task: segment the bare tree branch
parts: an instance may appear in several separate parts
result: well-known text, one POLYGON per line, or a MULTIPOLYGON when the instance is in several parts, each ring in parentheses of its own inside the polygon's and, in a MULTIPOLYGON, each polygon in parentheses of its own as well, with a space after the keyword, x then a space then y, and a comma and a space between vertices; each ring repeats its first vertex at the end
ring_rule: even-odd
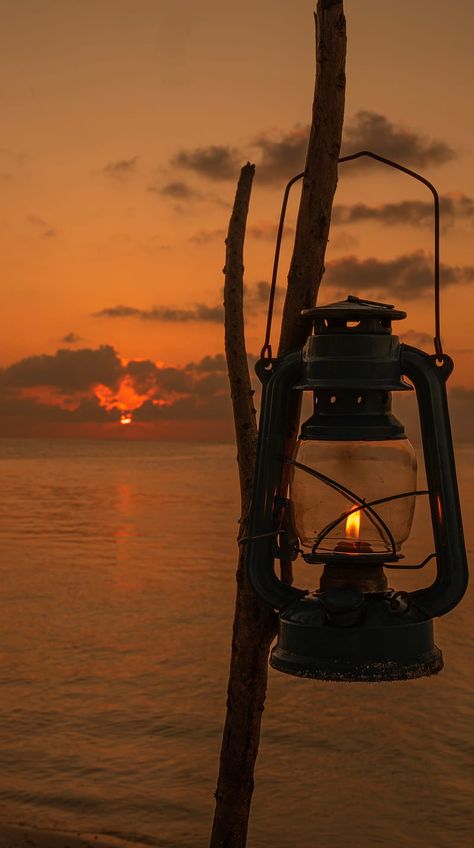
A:
MULTIPOLYGON (((283 314, 278 354, 280 356, 302 347, 308 335, 308 323, 301 315, 301 310, 314 306, 324 272, 324 262, 329 230, 333 199, 337 185, 338 161, 340 150, 344 115, 345 91, 346 28, 342 0, 319 0, 315 20, 316 50, 316 79, 311 128, 294 244, 283 314)), ((301 394, 296 392, 290 412, 285 454, 288 458, 293 455, 298 430, 300 414, 301 394)), ((292 583, 292 563, 288 560, 281 560, 281 577, 287 583, 292 583)), ((288 480, 284 474, 283 489, 288 480)))
POLYGON ((242 503, 242 519, 247 515, 250 503, 253 479, 257 438, 256 412, 253 402, 253 393, 248 369, 244 331, 243 302, 243 277, 244 273, 243 254, 246 224, 255 166, 248 163, 242 169, 237 189, 226 241, 226 252, 224 298, 225 320, 225 348, 232 402, 238 454, 237 458, 239 471, 242 503))
MULTIPOLYGON (((267 665, 269 648, 276 632, 276 616, 273 610, 257 597, 248 583, 245 566, 246 546, 240 546, 237 571, 237 592, 228 688, 227 711, 221 750, 215 813, 210 848, 244 848, 247 836, 248 820, 253 789, 253 772, 258 749, 267 682, 267 665)), ((241 491, 241 513, 239 539, 246 531, 247 517, 250 505, 255 464, 257 432, 253 394, 248 369, 245 344, 243 316, 243 250, 247 215, 255 166, 248 164, 242 168, 226 242, 226 253, 224 298, 225 308, 225 345, 234 415, 241 491)))
POLYGON ((337 172, 342 132, 345 96, 345 73, 346 31, 342 0, 319 0, 317 7, 316 28, 316 83, 310 136, 293 252, 288 280, 278 355, 283 355, 302 346, 306 339, 308 331, 307 322, 300 315, 302 309, 309 308, 314 305, 324 271, 324 260, 329 231, 332 203, 337 184, 337 172))
MULTIPOLYGON (((307 325, 300 315, 300 310, 314 304, 324 270, 324 261, 333 197, 337 182, 337 168, 343 121, 345 81, 345 23, 342 0, 317 0, 317 73, 312 123, 306 168, 283 317, 279 354, 283 355, 301 346, 307 336, 307 325)), ((247 580, 245 564, 246 546, 240 546, 237 573, 237 593, 228 691, 227 712, 222 743, 211 848, 246 848, 248 820, 254 783, 253 778, 266 691, 268 652, 276 631, 276 614, 255 595, 247 580)), ((255 414, 246 358, 243 319, 243 249, 247 214, 254 168, 247 164, 242 170, 228 232, 225 274, 225 313, 226 351, 234 412, 242 502, 240 537, 245 534, 255 464, 256 444, 255 414)), ((292 452, 300 408, 295 404, 286 450, 292 452)), ((283 563, 283 577, 291 581, 291 563, 283 563)))

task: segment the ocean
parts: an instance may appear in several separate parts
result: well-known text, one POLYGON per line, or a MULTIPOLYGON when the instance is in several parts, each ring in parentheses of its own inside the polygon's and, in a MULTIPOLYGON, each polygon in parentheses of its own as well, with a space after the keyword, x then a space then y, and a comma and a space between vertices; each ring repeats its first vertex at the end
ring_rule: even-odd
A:
MULTIPOLYGON (((239 501, 235 449, 232 445, 0 439, 1 496, 0 503, 1 574, 0 589, 0 817, 4 821, 75 830, 111 833, 165 848, 197 848, 208 845, 224 712, 233 612, 239 501)), ((473 590, 456 610, 436 624, 437 642, 444 654, 445 668, 436 678, 385 684, 341 684, 295 679, 270 670, 248 843, 249 848, 316 848, 325 844, 335 848, 468 848, 474 841, 474 681, 473 590)), ((468 553, 474 550, 474 447, 461 447, 457 457, 468 553)), ((407 559, 432 551, 426 515, 418 505, 412 543, 406 546, 407 559)), ((297 574, 300 585, 317 585, 317 574, 308 565, 297 574)), ((420 575, 393 577, 394 586, 412 588, 420 575)))

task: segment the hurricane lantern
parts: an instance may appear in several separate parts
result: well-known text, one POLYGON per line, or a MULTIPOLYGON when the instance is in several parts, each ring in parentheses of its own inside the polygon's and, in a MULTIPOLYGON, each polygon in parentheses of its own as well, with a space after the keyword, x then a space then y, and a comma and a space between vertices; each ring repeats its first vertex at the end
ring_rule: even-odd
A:
POLYGON ((301 677, 342 681, 377 681, 415 678, 438 673, 443 665, 441 652, 434 642, 433 619, 450 611, 461 599, 467 586, 467 566, 445 385, 453 367, 452 359, 442 351, 440 341, 433 356, 402 342, 392 332, 392 322, 407 317, 405 312, 385 304, 349 296, 346 300, 302 312, 308 323, 308 339, 303 349, 277 359, 263 355, 255 368, 263 386, 255 480, 247 558, 250 581, 258 594, 279 612, 278 640, 271 653, 271 665, 278 670, 301 677), (428 489, 418 491, 416 455, 402 424, 391 410, 392 391, 406 392, 416 390, 428 489), (429 497, 435 552, 416 565, 403 564, 403 546, 410 534, 417 495, 429 497), (276 561, 297 559, 321 568, 319 589, 310 592, 287 584, 275 571, 276 561), (395 591, 388 586, 386 571, 421 568, 431 559, 436 559, 436 576, 431 586, 413 591, 395 591), (297 393, 312 393, 313 414, 302 424, 293 457, 285 456, 290 421, 298 402, 297 393))

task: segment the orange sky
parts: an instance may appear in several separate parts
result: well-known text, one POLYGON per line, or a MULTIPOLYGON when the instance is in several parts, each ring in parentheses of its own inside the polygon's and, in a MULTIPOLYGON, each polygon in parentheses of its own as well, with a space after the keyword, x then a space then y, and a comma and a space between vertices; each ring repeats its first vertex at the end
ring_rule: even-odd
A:
MULTIPOLYGON (((260 350, 266 305, 258 299, 257 284, 270 278, 274 231, 285 181, 299 169, 312 98, 314 65, 313 0, 264 0, 228 5, 216 0, 162 0, 84 0, 77 2, 22 0, 2 8, 2 128, 0 140, 0 246, 3 268, 1 365, 7 370, 5 408, 12 410, 11 393, 30 396, 30 410, 18 407, 15 429, 23 416, 25 432, 44 432, 39 419, 50 426, 47 410, 37 411, 34 398, 69 406, 84 402, 76 426, 92 427, 98 416, 88 418, 85 402, 102 381, 91 358, 81 380, 67 375, 84 366, 84 356, 62 360, 58 379, 57 348, 79 351, 109 345, 122 362, 108 389, 116 394, 117 380, 132 381, 137 398, 153 398, 154 409, 164 410, 163 428, 172 428, 171 408, 180 400, 176 421, 217 420, 225 387, 216 359, 207 371, 201 360, 223 352, 222 329, 217 313, 221 298, 224 239, 239 166, 249 159, 257 163, 246 251, 246 280, 249 290, 248 351, 260 350), (151 371, 138 392, 134 377, 121 372, 129 361, 149 360, 171 370, 161 380, 151 371), (119 305, 129 308, 123 317, 96 316, 119 305), (200 412, 186 398, 197 385, 200 412)), ((472 237, 474 210, 472 74, 473 7, 469 0, 458 0, 450 17, 442 0, 404 0, 390 5, 373 0, 345 0, 348 35, 346 152, 363 143, 424 173, 446 197, 442 252, 445 273, 443 319, 445 348, 457 358, 452 384, 474 391, 471 309, 474 305, 472 237)), ((424 281, 432 242, 430 226, 417 226, 399 204, 404 201, 431 201, 425 188, 375 166, 356 171, 346 164, 336 199, 341 223, 333 227, 328 255, 328 281, 319 301, 331 300, 337 292, 384 295, 410 312, 403 329, 432 334, 431 292, 424 281), (379 260, 380 285, 363 289, 351 282, 365 276, 369 257, 379 260), (357 203, 371 207, 351 223, 357 203), (389 275, 396 276, 390 295, 389 275)), ((292 242, 287 238, 282 264, 282 281, 292 242)), ((288 218, 294 224, 296 197, 288 218)))

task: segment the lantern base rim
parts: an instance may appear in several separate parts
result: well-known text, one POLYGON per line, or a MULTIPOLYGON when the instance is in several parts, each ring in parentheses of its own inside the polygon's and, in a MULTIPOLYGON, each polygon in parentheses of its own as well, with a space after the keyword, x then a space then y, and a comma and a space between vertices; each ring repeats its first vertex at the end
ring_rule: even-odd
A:
POLYGON ((401 663, 397 661, 383 660, 371 661, 357 665, 345 665, 337 659, 331 661, 291 654, 277 647, 272 650, 270 661, 271 667, 278 671, 297 677, 332 682, 389 682, 414 679, 438 674, 442 669, 444 665, 441 651, 435 645, 429 653, 411 658, 409 662, 401 663))
POLYGON ((270 665, 275 669, 295 676, 321 680, 370 682, 413 679, 437 674, 443 667, 442 653, 434 642, 433 621, 405 601, 394 603, 392 594, 366 594, 350 589, 332 588, 325 592, 307 596, 294 602, 280 614, 278 641, 271 652, 270 665))

